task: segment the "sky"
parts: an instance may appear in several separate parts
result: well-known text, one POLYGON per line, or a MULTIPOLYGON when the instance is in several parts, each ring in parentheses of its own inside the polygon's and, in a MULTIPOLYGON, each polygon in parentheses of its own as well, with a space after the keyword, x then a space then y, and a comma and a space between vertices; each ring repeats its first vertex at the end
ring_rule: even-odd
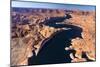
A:
POLYGON ((91 5, 83 5, 85 6, 81 5, 69 4, 59 4, 55 3, 57 4, 53 3, 47 3, 41 2, 43 3, 37 2, 32 1, 34 2, 30 2, 26 1, 28 2, 22 1, 12 1, 12 2, 11 6, 13 7, 17 7, 21 8, 19 7, 24 8, 43 8, 56 9, 67 9, 74 10, 78 9, 79 10, 90 11, 94 11, 95 10, 95 6, 91 5))

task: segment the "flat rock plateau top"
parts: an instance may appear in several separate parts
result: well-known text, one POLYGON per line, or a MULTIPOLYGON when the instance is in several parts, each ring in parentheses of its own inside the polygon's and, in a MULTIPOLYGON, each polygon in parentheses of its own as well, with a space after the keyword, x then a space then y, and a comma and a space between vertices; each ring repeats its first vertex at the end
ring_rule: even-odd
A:
MULTIPOLYGON (((71 59, 71 62, 79 62, 91 60, 95 60, 95 19, 95 11, 89 11, 73 10, 69 10, 51 9, 43 9, 23 8, 12 8, 11 17, 11 51, 11 64, 12 66, 17 65, 28 65, 28 60, 32 55, 33 57, 32 51, 36 51, 35 52, 37 56, 39 52, 42 48, 44 46, 43 43, 47 42, 50 38, 54 37, 56 32, 72 29, 72 27, 76 27, 82 29, 81 31, 82 31, 80 35, 82 36, 78 37, 72 38, 70 40, 70 46, 67 46, 64 48, 66 51, 73 50, 76 52, 74 53, 70 53, 69 55, 71 59), (83 55, 86 55, 87 58, 83 57, 83 55), (58 25, 61 25, 65 27, 61 27, 58 25), (67 28, 68 26, 73 26, 68 28, 67 28)), ((66 36, 68 36, 67 33, 66 36)), ((66 43, 67 45, 67 40, 66 43)), ((55 45, 57 45, 56 43, 55 45)), ((77 31, 76 32, 77 34, 77 31)), ((55 49, 56 51, 56 48, 55 49)))

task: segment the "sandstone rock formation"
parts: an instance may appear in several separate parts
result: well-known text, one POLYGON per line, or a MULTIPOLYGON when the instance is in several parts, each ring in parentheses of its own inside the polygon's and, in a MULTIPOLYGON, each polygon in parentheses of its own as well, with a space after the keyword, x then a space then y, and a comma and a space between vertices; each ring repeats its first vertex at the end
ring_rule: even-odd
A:
MULTIPOLYGON (((85 53, 89 60, 95 60, 95 12, 89 11, 86 12, 82 11, 73 11, 61 10, 45 9, 33 9, 17 8, 13 8, 11 16, 12 16, 11 31, 11 64, 12 66, 17 65, 28 65, 28 58, 32 56, 32 51, 35 51, 37 55, 38 53, 38 52, 41 47, 42 42, 46 39, 51 37, 55 32, 63 30, 68 30, 65 28, 57 28, 48 26, 47 27, 45 23, 47 23, 49 19, 57 17, 64 17, 69 15, 72 17, 68 19, 65 19, 61 24, 65 24, 74 25, 82 28, 82 30, 83 30, 81 34, 82 38, 76 38, 71 40, 71 46, 69 47, 65 47, 65 50, 76 50, 75 57, 72 52, 70 55, 71 59, 72 57, 72 62, 88 61, 87 60, 87 59, 82 57, 82 54, 85 53)), ((53 22, 48 22, 51 23, 53 22)), ((59 24, 61 23, 57 23, 59 24)))
MULTIPOLYGON (((76 25, 82 28, 83 30, 82 34, 81 32, 84 43, 83 41, 82 43, 81 39, 77 39, 77 37, 74 42, 72 39, 72 46, 75 45, 74 48, 75 49, 76 48, 79 48, 79 45, 82 47, 80 48, 85 50, 79 50, 77 49, 76 52, 77 54, 77 51, 80 53, 82 53, 82 51, 86 53, 87 57, 92 60, 95 60, 95 47, 96 49, 95 44, 95 12, 90 11, 92 12, 86 12, 87 14, 82 13, 84 14, 73 14, 72 17, 74 17, 67 21, 71 22, 71 24, 76 25), (77 41, 81 41, 80 42, 77 43, 77 41), (86 45, 84 47, 81 45, 86 45), (82 44, 83 43, 85 44, 82 44)), ((80 55, 82 54, 78 54, 80 55)))

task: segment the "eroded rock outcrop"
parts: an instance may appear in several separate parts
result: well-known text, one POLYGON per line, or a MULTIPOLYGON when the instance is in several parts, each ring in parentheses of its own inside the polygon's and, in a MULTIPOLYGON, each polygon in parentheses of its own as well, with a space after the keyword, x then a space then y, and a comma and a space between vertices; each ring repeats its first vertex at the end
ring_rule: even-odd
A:
MULTIPOLYGON (((71 23, 69 24, 71 24, 81 27, 83 30, 82 34, 81 32, 82 38, 83 39, 75 38, 77 39, 72 39, 72 46, 76 51, 76 55, 78 51, 78 55, 76 56, 80 55, 79 56, 78 58, 82 57, 82 52, 86 52, 85 53, 90 60, 95 60, 95 47, 96 49, 95 44, 95 12, 86 12, 85 14, 85 12, 81 14, 74 14, 76 13, 72 14, 73 19, 72 17, 70 20, 67 21, 71 23)), ((79 60, 80 62, 80 59, 79 60)))
POLYGON ((71 46, 67 47, 65 47, 65 50, 74 50, 76 51, 75 56, 72 52, 69 56, 72 58, 72 62, 87 61, 87 59, 82 57, 82 54, 85 53, 89 60, 95 60, 95 12, 91 12, 77 11, 57 10, 49 9, 30 9, 22 8, 24 9, 17 8, 13 8, 12 14, 11 35, 11 64, 12 66, 17 65, 28 65, 28 58, 32 56, 33 55, 32 51, 35 51, 37 55, 38 53, 38 52, 41 47, 42 42, 46 39, 51 37, 52 35, 58 31, 65 30, 67 30, 67 28, 63 28, 53 27, 49 25, 47 25, 48 23, 53 24, 51 23, 59 24, 74 25, 79 27, 82 28, 82 32, 81 34, 82 38, 76 38, 71 40, 71 46), (58 18, 63 18, 60 21, 56 20, 58 18), (56 22, 53 22, 54 21, 56 22))

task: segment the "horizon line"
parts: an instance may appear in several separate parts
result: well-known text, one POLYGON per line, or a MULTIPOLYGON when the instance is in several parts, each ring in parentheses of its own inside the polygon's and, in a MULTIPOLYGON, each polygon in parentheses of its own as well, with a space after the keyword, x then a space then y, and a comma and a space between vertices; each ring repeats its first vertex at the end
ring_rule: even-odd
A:
POLYGON ((95 11, 96 10, 96 6, 90 5, 84 5, 70 4, 65 4, 53 3, 49 3, 39 2, 35 2, 21 1, 12 1, 11 7, 22 8, 38 8, 51 9, 57 9, 70 10, 76 10, 77 8, 77 10, 90 11, 95 11))

